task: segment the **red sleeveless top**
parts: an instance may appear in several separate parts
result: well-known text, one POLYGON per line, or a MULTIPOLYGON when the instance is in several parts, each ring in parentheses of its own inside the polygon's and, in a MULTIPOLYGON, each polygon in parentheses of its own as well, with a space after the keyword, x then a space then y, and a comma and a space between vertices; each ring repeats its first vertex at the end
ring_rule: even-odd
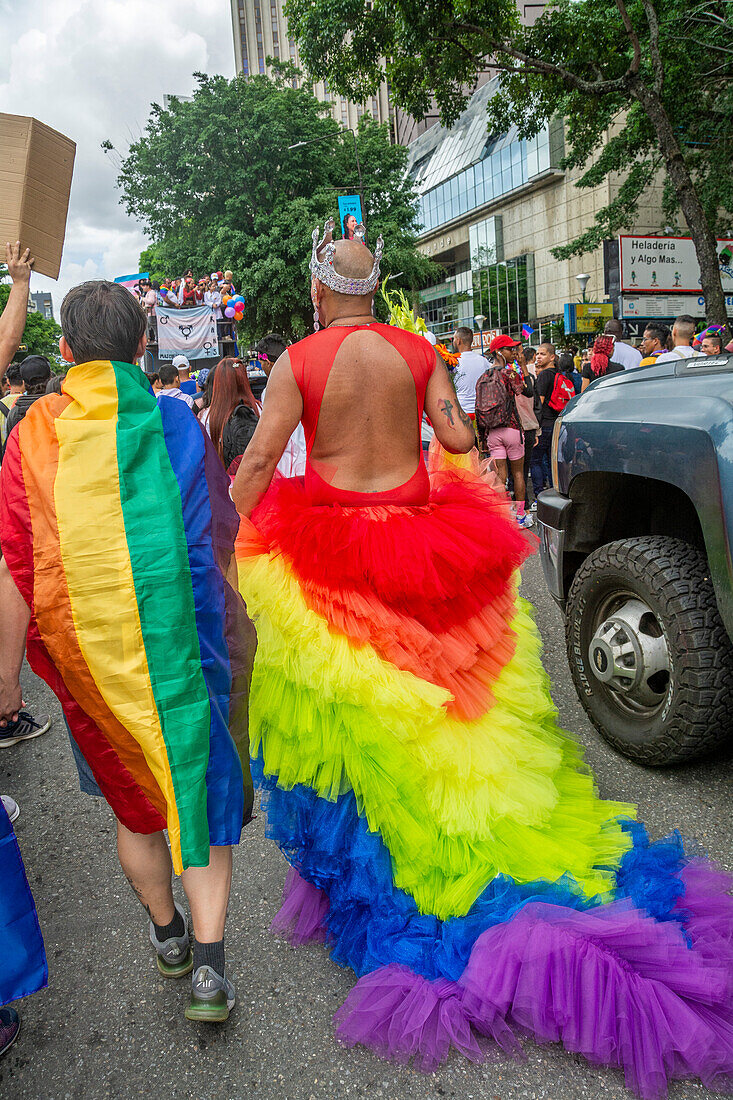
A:
POLYGON ((414 475, 402 485, 377 493, 362 493, 335 487, 323 480, 310 463, 310 455, 316 433, 321 406, 328 378, 337 354, 345 338, 360 329, 368 329, 381 335, 405 361, 412 374, 416 390, 418 410, 417 433, 422 419, 426 388, 436 364, 434 348, 422 337, 398 328, 375 322, 370 324, 330 328, 317 332, 288 348, 292 370, 303 400, 302 422, 306 440, 307 456, 305 482, 313 504, 338 504, 356 506, 384 504, 420 506, 427 503, 430 489, 428 474, 421 455, 414 475))

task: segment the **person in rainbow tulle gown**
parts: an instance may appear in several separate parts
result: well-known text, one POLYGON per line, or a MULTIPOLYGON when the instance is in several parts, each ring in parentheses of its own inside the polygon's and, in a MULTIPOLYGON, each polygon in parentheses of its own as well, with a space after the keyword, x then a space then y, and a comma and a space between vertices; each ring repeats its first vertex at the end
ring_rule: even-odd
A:
POLYGON ((275 926, 297 943, 321 939, 339 964, 353 968, 359 979, 335 1018, 340 1039, 432 1071, 455 1048, 477 1061, 491 1044, 518 1054, 518 1034, 555 1041, 595 1062, 623 1067, 628 1085, 646 1098, 664 1095, 671 1078, 697 1076, 711 1088, 729 1088, 733 1071, 733 904, 726 875, 703 858, 689 858, 678 836, 651 844, 631 805, 601 800, 577 744, 558 728, 530 607, 518 594, 519 568, 531 549, 504 500, 471 471, 454 467, 427 472, 420 453, 420 420, 424 408, 448 452, 469 452, 474 437, 441 361, 423 337, 376 322, 371 311, 383 242, 372 256, 361 241, 319 241, 315 232, 311 263, 313 300, 321 330, 290 347, 270 373, 267 402, 232 489, 242 519, 236 549, 240 586, 259 635, 251 698, 251 753, 268 818, 268 830, 291 864, 275 926), (304 479, 271 479, 280 454, 299 419, 305 430, 308 458, 304 479))

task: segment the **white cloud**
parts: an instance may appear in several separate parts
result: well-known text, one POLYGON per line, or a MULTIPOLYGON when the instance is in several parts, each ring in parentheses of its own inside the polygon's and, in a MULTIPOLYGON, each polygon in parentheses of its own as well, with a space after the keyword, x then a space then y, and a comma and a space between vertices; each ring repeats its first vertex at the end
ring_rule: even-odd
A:
POLYGON ((59 282, 34 274, 31 289, 52 291, 56 317, 64 292, 85 278, 109 278, 137 271, 139 254, 146 243, 140 226, 120 206, 113 161, 100 147, 106 138, 122 153, 143 134, 151 102, 162 103, 163 94, 190 94, 194 86, 193 71, 234 75, 234 52, 229 4, 224 0, 176 0, 171 4, 135 0, 0 0, 0 40, 4 44, 0 64, 0 110, 34 116, 77 141, 77 149, 64 254, 59 282))

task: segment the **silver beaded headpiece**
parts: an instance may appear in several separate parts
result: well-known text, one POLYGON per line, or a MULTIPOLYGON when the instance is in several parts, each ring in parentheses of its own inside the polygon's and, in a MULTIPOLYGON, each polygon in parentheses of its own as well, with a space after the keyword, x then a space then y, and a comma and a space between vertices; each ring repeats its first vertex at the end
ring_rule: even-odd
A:
MULTIPOLYGON (((334 269, 334 261, 336 246, 332 239, 326 244, 326 240, 333 231, 335 223, 333 218, 328 218, 324 226, 324 237, 319 241, 319 227, 315 228, 312 235, 312 255, 309 267, 312 275, 322 283, 338 293, 360 296, 366 295, 374 291, 379 280, 380 271, 379 266, 384 246, 383 237, 379 236, 376 243, 372 272, 367 278, 357 279, 342 276, 334 269), (318 258, 323 251, 323 260, 318 258)), ((367 231, 361 222, 354 231, 354 240, 363 243, 367 231)))

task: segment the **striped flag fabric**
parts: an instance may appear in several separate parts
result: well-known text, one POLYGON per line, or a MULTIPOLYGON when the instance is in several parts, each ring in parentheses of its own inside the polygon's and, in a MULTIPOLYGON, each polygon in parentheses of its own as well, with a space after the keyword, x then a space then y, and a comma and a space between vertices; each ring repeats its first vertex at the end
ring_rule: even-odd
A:
POLYGON ((71 367, 61 394, 35 403, 10 439, 0 476, 0 539, 12 576, 32 611, 27 647, 28 662, 58 696, 75 739, 117 817, 133 832, 148 833, 168 828, 175 871, 209 864, 209 846, 235 844, 251 809, 247 716, 249 674, 254 652, 254 631, 240 598, 223 578, 239 524, 224 472, 196 418, 184 402, 157 402, 141 369, 125 362, 95 361, 71 367))

